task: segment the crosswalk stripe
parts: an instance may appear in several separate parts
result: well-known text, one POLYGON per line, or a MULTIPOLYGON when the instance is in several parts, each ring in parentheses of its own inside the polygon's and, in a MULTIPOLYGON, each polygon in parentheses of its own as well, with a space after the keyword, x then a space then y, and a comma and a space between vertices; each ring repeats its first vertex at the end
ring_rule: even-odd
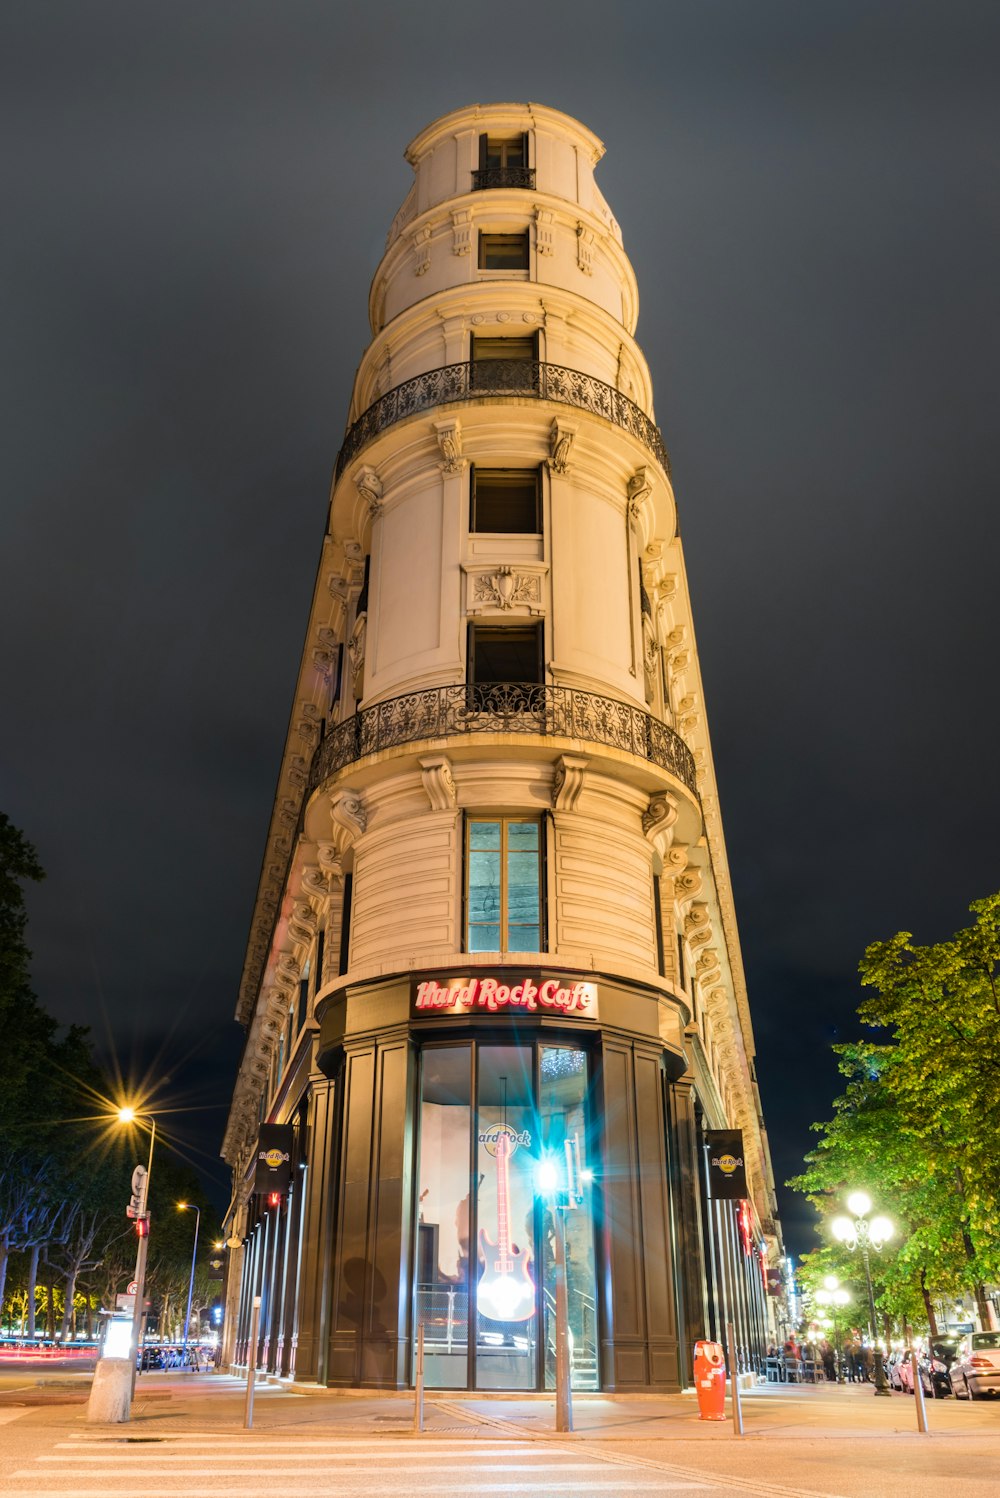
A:
MULTIPOLYGON (((519 1463, 514 1470, 518 1476, 523 1473, 553 1473, 557 1475, 570 1472, 593 1472, 596 1464, 592 1461, 560 1462, 557 1466, 550 1463, 519 1463)), ((142 1466, 143 1473, 153 1476, 165 1476, 176 1472, 182 1476, 197 1475, 206 1468, 204 1463, 192 1473, 173 1464, 157 1463, 142 1466)), ((410 1474, 412 1481, 434 1478, 441 1474, 454 1474, 454 1465, 447 1465, 422 1469, 410 1474)), ((128 1475, 119 1465, 87 1470, 86 1475, 87 1480, 128 1475)), ((14 1472, 14 1477, 56 1475, 39 1473, 33 1468, 14 1472)), ((355 1466, 338 1470, 354 1475, 364 1469, 355 1466)), ((389 1467, 383 1464, 379 1467, 384 1474, 405 1469, 389 1467)), ((683 1482, 676 1485, 683 1488, 701 1487, 700 1483, 683 1482)), ((135 1464, 128 1464, 128 1473, 132 1470, 135 1464)), ((496 1464, 491 1464, 490 1471, 496 1471, 496 1464)), ((226 1471, 232 1471, 227 1464, 226 1471)), ((336 1474, 329 1474, 331 1479, 336 1474)))
MULTIPOLYGON (((182 1452, 147 1451, 135 1449, 116 1454, 115 1465, 139 1466, 149 1470, 165 1464, 172 1469, 223 1463, 231 1470, 231 1455, 227 1452, 218 1455, 182 1452)), ((338 1466, 368 1463, 378 1452, 348 1454, 329 1452, 294 1453, 297 1463, 321 1463, 335 1460, 338 1466)), ((522 1464, 533 1456, 537 1460, 540 1452, 529 1449, 492 1453, 478 1449, 464 1454, 465 1459, 476 1463, 501 1461, 522 1464)), ((454 1462, 441 1462, 442 1453, 421 1451, 418 1447, 404 1457, 400 1453, 394 1460, 408 1465, 412 1462, 427 1463, 426 1471, 453 1471, 454 1462)), ((109 1454, 79 1453, 70 1455, 44 1455, 37 1458, 38 1462, 82 1465, 109 1464, 109 1454)), ((564 1452, 544 1453, 562 1467, 574 1453, 568 1450, 564 1452)), ((269 1448, 265 1451, 255 1450, 254 1457, 280 1454, 269 1448)))
MULTIPOLYGON (((471 1476, 461 1483, 436 1486, 433 1491, 441 1495, 496 1493, 508 1498, 526 1486, 516 1482, 482 1483, 471 1476)), ((176 1482, 160 1487, 151 1486, 145 1479, 142 1484, 143 1498, 219 1498, 218 1480, 210 1486, 178 1488, 176 1482)), ((582 1478, 571 1482, 545 1481, 544 1493, 569 1492, 584 1494, 606 1491, 622 1492, 622 1479, 604 1481, 582 1478)), ((344 1483, 304 1486, 296 1482, 294 1490, 296 1498, 344 1498, 344 1483)), ((643 1491, 665 1492, 696 1485, 652 1480, 648 1481, 628 1479, 628 1492, 643 1491)), ((109 1493, 134 1493, 134 1478, 128 1477, 130 1487, 123 1489, 73 1486, 72 1498, 108 1498, 109 1493)), ((275 1486, 273 1482, 268 1486, 255 1488, 240 1484, 241 1498, 274 1498, 275 1486)), ((67 1498, 66 1488, 40 1489, 32 1483, 25 1491, 32 1498, 67 1498)), ((396 1480, 389 1486, 375 1485, 369 1476, 364 1490, 368 1498, 381 1492, 398 1495, 400 1490, 396 1480)), ((36 1472, 16 1472, 13 1477, 38 1479, 36 1472)))

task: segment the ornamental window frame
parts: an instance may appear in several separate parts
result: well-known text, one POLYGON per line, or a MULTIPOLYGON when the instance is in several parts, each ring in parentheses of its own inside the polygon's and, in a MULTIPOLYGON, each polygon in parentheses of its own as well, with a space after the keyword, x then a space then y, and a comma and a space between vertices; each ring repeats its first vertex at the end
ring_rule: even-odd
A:
POLYGON ((521 813, 486 813, 479 811, 463 815, 463 867, 462 950, 466 952, 497 954, 501 959, 526 953, 545 952, 547 940, 547 895, 546 820, 544 816, 521 813), (495 851, 489 848, 473 848, 472 843, 476 826, 495 826, 500 830, 497 852, 497 921, 471 920, 470 878, 473 870, 473 854, 486 854, 495 851), (510 862, 512 853, 522 855, 532 851, 536 854, 535 873, 537 884, 537 922, 510 921, 510 862), (537 830, 535 849, 510 847, 510 827, 531 825, 537 830), (473 928, 494 926, 498 928, 498 948, 472 945, 473 928), (537 930, 537 947, 510 946, 511 931, 520 930, 537 930))

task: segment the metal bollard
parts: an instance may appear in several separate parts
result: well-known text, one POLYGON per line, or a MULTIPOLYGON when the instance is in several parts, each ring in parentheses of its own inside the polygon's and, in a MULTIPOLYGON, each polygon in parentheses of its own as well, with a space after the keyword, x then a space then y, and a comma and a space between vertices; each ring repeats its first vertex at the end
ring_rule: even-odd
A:
POLYGON ((244 1418, 244 1429, 252 1428, 258 1333, 261 1300, 261 1296, 254 1296, 250 1334, 247 1350, 247 1382, 244 1418))
POLYGON ((424 1429, 424 1325, 422 1321, 417 1326, 415 1374, 415 1389, 414 1430, 421 1433, 424 1429))
POLYGON ((742 1437, 744 1433, 741 1393, 739 1386, 736 1356, 734 1325, 730 1321, 727 1325, 727 1345, 729 1361, 734 1432, 738 1436, 742 1437))
POLYGON ((910 1355, 911 1371, 913 1382, 913 1387, 916 1410, 918 1431, 925 1434, 929 1433, 927 1421, 925 1402, 923 1386, 919 1376, 916 1353, 911 1351, 910 1355))

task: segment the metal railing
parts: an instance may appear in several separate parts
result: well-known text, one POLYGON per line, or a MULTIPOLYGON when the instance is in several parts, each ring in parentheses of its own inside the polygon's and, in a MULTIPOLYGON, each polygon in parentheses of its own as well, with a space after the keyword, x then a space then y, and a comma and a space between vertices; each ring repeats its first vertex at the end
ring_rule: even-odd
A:
POLYGON ((533 397, 593 412, 638 438, 670 475, 669 457, 661 434, 653 421, 627 396, 594 376, 562 366, 534 360, 498 359, 469 361, 436 368, 407 381, 380 396, 349 428, 337 458, 335 473, 338 480, 345 466, 382 431, 414 414, 443 405, 486 397, 533 397))
POLYGON ((494 167, 474 170, 472 174, 473 190, 512 188, 525 188, 533 191, 535 187, 535 169, 523 166, 516 167, 494 167))
POLYGON ((503 683, 432 688, 396 697, 367 708, 331 729, 316 749, 310 770, 308 788, 310 792, 342 768, 374 753, 422 740, 480 734, 520 734, 564 738, 605 745, 636 755, 676 776, 692 793, 697 794, 694 757, 688 746, 672 728, 643 711, 618 700, 568 687, 528 683, 503 683))

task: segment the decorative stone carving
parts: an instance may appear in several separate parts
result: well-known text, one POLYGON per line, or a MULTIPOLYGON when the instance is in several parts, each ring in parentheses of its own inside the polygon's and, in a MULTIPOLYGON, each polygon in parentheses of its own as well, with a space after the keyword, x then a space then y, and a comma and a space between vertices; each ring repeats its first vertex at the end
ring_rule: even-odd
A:
POLYGON ((515 574, 510 566, 504 565, 494 572, 480 574, 474 578, 474 602, 488 604, 502 611, 507 611, 518 605, 540 605, 540 577, 536 574, 515 574))
POLYGON ((552 256, 554 247, 554 216, 551 210, 541 208, 537 208, 535 216, 536 230, 536 253, 541 256, 552 256))
POLYGON ((311 905, 307 900, 296 902, 291 918, 288 923, 288 932, 293 940, 306 946, 310 945, 315 936, 317 928, 317 917, 311 905))
POLYGON ((590 761, 586 756, 563 755, 558 761, 553 786, 553 806, 557 812, 571 812, 575 810, 584 785, 586 771, 590 761))
POLYGON ((413 272, 417 276, 422 276, 430 268, 430 250, 431 228, 425 225, 415 231, 412 237, 412 243, 415 263, 413 272))
POLYGON ((375 470, 368 465, 364 465, 354 476, 353 480, 360 496, 367 505, 370 517, 374 520, 381 513, 383 492, 383 486, 375 470))
POLYGON ((642 826, 644 835, 653 843, 666 834, 678 818, 678 804, 675 798, 665 791, 652 797, 646 810, 642 815, 642 826))
POLYGON ((329 800, 335 840, 339 851, 343 853, 350 846, 364 833, 367 827, 368 813, 361 796, 356 792, 346 788, 333 794, 329 800))
POLYGON ((700 868, 690 867, 674 875, 674 897, 680 906, 696 899, 701 892, 703 885, 703 877, 700 868))
POLYGON ((716 949, 706 947, 698 957, 695 966, 695 978, 703 984, 710 982, 721 969, 719 955, 716 949))
POLYGON ((551 471, 561 475, 568 472, 570 454, 578 428, 557 418, 552 423, 550 430, 550 455, 547 463, 551 471))
POLYGON ((452 247, 453 254, 457 256, 469 255, 471 247, 472 218, 471 211, 467 210, 451 210, 453 240, 452 247))
POLYGON ((322 902, 327 900, 330 892, 328 880, 321 868, 315 865, 306 865, 302 872, 301 884, 304 891, 310 896, 322 902))
POLYGON ((676 878, 684 869, 687 863, 690 850, 685 844, 673 844, 662 853, 665 874, 673 876, 676 884, 676 878))
POLYGON ((450 762, 446 756, 435 756, 420 759, 421 775, 423 785, 433 811, 437 812, 453 810, 457 804, 457 793, 450 762))
POLYGON ((350 637, 347 644, 348 655, 354 686, 355 696, 360 695, 360 680, 365 662, 367 618, 367 614, 363 613, 357 617, 350 637))
POLYGON ((320 842, 317 845, 317 855, 320 867, 330 878, 343 879, 343 869, 342 860, 334 843, 320 842))
POLYGON ((462 444, 461 423, 457 418, 433 423, 442 457, 442 471, 449 474, 461 473, 466 467, 468 462, 462 457, 462 444))
POLYGON ((304 790, 308 780, 308 764, 302 755, 292 755, 289 759, 287 772, 290 783, 300 790, 304 790))
POLYGON ((319 737, 320 727, 320 715, 316 706, 311 702, 301 702, 299 708, 299 716, 296 726, 296 730, 299 737, 311 746, 314 746, 319 737))
POLYGON ((652 491, 652 484, 648 477, 647 468, 643 466, 635 471, 628 481, 627 486, 628 516, 630 522, 634 523, 638 520, 643 503, 652 491))
POLYGON ((707 905, 701 902, 695 902, 684 919, 683 930, 684 937, 692 948, 707 943, 711 938, 711 922, 707 905))
POLYGON ((301 971, 298 961, 290 954, 284 954, 278 958, 275 967, 275 982, 281 986, 294 987, 300 981, 301 971))
POLYGON ((593 232, 585 227, 583 223, 579 222, 576 229, 577 237, 578 267, 584 274, 593 275, 593 250, 595 237, 593 232))

